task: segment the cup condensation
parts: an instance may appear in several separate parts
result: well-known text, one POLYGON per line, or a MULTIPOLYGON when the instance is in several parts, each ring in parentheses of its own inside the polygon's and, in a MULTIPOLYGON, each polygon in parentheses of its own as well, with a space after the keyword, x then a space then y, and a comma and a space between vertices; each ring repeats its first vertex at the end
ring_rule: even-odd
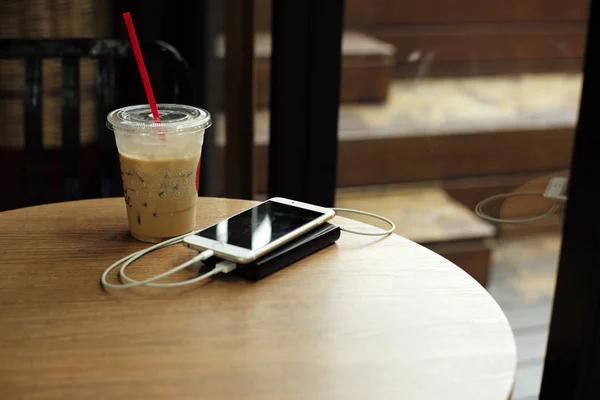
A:
POLYGON ((158 104, 160 122, 154 122, 149 105, 128 106, 111 112, 107 119, 107 126, 114 131, 119 157, 127 215, 130 230, 133 237, 144 242, 156 243, 168 238, 188 233, 194 229, 196 217, 197 189, 196 182, 205 130, 211 125, 211 116, 207 111, 195 107, 172 104, 158 104))

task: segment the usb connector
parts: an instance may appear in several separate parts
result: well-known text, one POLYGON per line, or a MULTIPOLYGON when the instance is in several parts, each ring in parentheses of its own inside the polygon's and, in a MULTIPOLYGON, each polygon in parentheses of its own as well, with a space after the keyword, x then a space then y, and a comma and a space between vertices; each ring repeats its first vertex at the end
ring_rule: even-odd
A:
POLYGON ((222 273, 226 274, 236 269, 237 265, 233 261, 224 260, 215 264, 215 269, 222 273))
POLYGON ((544 197, 551 199, 563 201, 567 201, 567 193, 568 179, 564 177, 553 177, 549 182, 544 193, 544 197))

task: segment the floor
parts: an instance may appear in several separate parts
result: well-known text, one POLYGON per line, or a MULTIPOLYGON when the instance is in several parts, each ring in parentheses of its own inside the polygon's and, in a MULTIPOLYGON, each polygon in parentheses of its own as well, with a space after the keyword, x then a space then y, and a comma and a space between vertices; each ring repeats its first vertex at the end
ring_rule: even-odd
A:
POLYGON ((494 251, 491 273, 488 289, 504 311, 513 329, 517 345, 518 361, 518 369, 512 400, 532 400, 538 398, 543 367, 544 357, 560 248, 561 238, 560 234, 549 234, 534 237, 506 239, 498 243, 494 251))

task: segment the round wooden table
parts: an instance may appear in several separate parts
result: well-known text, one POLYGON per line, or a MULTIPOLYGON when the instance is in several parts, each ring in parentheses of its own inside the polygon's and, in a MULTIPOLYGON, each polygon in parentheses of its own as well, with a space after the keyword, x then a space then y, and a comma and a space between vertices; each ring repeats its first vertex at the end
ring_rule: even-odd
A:
MULTIPOLYGON (((129 237, 123 198, 52 204, 0 213, 0 276, 0 391, 2 398, 69 399, 405 399, 508 399, 517 367, 515 343, 507 320, 497 304, 480 285, 455 265, 417 244, 395 235, 382 239, 343 234, 337 243, 255 284, 228 275, 187 290, 134 289, 103 292, 98 277, 110 263, 147 245, 129 237)), ((140 278, 187 260, 194 252, 179 245, 155 252, 131 267, 131 276, 140 278)), ((213 223, 254 204, 247 201, 201 198, 198 203, 198 228, 213 223)), ((339 218, 337 223, 355 227, 362 224, 339 218)))

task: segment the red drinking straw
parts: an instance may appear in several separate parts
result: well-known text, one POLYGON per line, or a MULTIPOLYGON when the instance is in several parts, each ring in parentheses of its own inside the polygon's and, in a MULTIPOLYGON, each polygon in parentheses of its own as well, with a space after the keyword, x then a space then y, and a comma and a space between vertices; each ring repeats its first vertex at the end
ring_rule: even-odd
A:
MULTIPOLYGON (((160 119, 156 102, 148 75, 133 23, 131 16, 129 12, 126 12, 122 14, 128 33, 140 74, 153 117, 155 121, 160 122, 160 119)), ((196 190, 199 190, 200 160, 196 172, 196 190)), ((161 135, 164 141, 164 134, 161 135)))
POLYGON ((147 98, 153 117, 154 121, 160 121, 160 119, 156 102, 146 68, 135 30, 131 16, 129 12, 126 12, 122 14, 128 33, 142 81, 147 98))

